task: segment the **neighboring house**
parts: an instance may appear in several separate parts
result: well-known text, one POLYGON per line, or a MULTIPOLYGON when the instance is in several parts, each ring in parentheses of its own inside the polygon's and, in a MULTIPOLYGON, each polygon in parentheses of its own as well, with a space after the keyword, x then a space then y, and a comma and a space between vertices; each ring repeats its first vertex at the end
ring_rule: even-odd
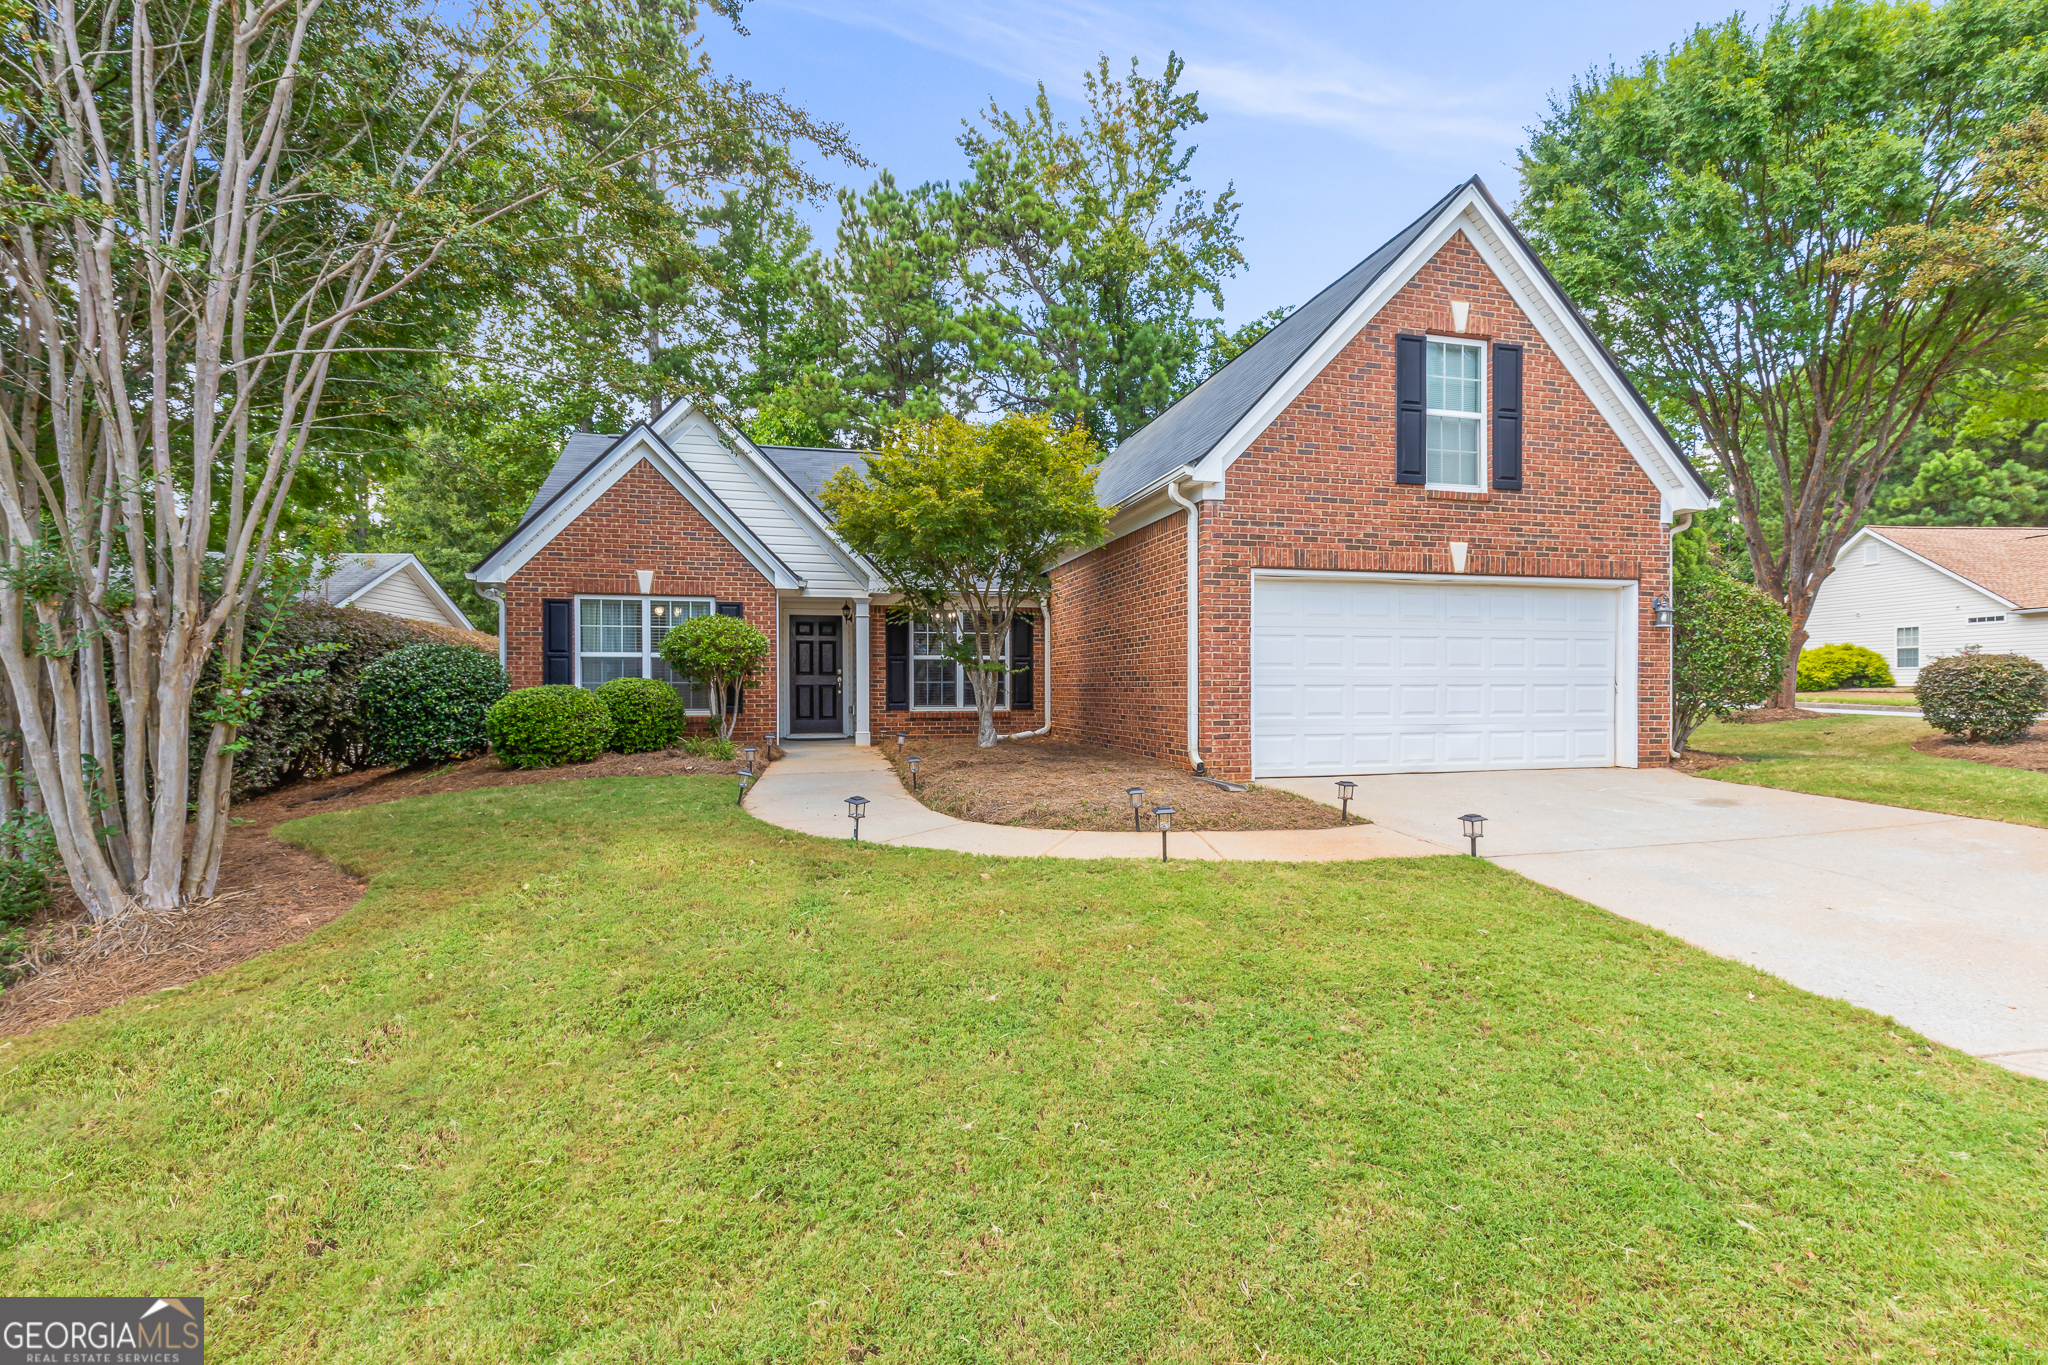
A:
POLYGON ((1053 571, 1055 733, 1167 759, 1198 761, 1222 778, 1668 763, 1670 631, 1652 623, 1654 599, 1668 593, 1673 516, 1713 505, 1708 489, 1475 176, 1108 456, 1097 489, 1117 511, 1104 545, 1068 559, 1053 571))
POLYGON ((1883 654, 1901 685, 1915 683, 1919 667, 1933 659, 1973 648, 1992 653, 2020 653, 2048 664, 2048 527, 1871 527, 1861 529, 1844 545, 1817 596, 1807 624, 1808 648, 1837 643, 1854 643, 1883 654))
MULTIPOLYGON (((689 617, 720 611, 761 627, 775 647, 765 687, 739 698, 738 734, 853 739, 865 745, 875 733, 972 734, 976 715, 957 666, 933 655, 931 632, 886 620, 893 598, 874 571, 835 536, 815 494, 839 466, 860 461, 856 451, 756 445, 686 401, 621 435, 573 435, 515 531, 468 576, 500 606, 501 655, 515 687, 552 683, 594 687, 617 676, 673 679, 657 651, 662 633, 689 617)), ((1006 733, 1040 728, 1033 675, 1022 668, 999 701, 1006 733)), ((1011 658, 1025 664, 1033 653, 1035 613, 1017 622, 1011 658)), ((709 718, 712 700, 702 689, 680 687, 689 711, 709 718)))
MULTIPOLYGON (((1667 763, 1670 633, 1651 622, 1654 599, 1668 593, 1672 518, 1712 505, 1706 488, 1475 177, 1107 457, 1097 489, 1116 513, 1106 542, 1053 568, 1052 640, 1035 609, 1016 625, 999 729, 1021 733, 1051 721, 1057 734, 1186 762, 1220 777, 1667 763)), ((469 576, 501 605, 500 647, 514 686, 667 675, 656 651, 660 631, 693 615, 721 611, 759 624, 776 644, 771 688, 746 698, 739 733, 855 737, 973 733, 972 694, 929 630, 886 621, 891 596, 870 567, 835 537, 814 495, 855 452, 758 446, 687 402, 620 436, 575 435, 518 526, 469 576)), ((691 709, 709 715, 710 697, 685 694, 691 709)))
POLYGON ((309 594, 339 606, 353 606, 386 615, 471 632, 470 620, 413 553, 381 553, 377 554, 346 554, 339 557, 331 575, 309 588, 309 594))

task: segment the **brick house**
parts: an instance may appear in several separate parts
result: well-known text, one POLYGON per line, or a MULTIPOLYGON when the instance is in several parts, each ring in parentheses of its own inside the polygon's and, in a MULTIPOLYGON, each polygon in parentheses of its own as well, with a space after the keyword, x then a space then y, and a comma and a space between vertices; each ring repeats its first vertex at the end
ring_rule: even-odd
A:
POLYGON ((1669 591, 1673 519, 1711 506, 1709 491, 1476 176, 1298 310, 1105 459, 1097 492, 1116 511, 1106 540, 1052 570, 1054 733, 1192 765, 1219 778, 1576 766, 1652 766, 1669 762, 1670 629, 1654 624, 1655 603, 1669 591))
MULTIPOLYGON (((1036 604, 1016 625, 997 726, 1008 734, 1039 730, 1192 765, 1218 777, 1663 764, 1669 751, 1669 630, 1654 623, 1654 604, 1668 591, 1673 520, 1712 505, 1708 490, 1475 177, 1106 457, 1097 490, 1114 515, 1106 541, 1052 568, 1050 634, 1036 604)), ((667 675, 654 647, 670 623, 715 610, 755 621, 775 644, 770 685, 744 699, 740 733, 849 738, 973 733, 972 694, 925 627, 889 621, 887 585, 831 532, 816 490, 857 452, 758 445, 687 403, 621 436, 575 435, 514 533, 469 575, 500 604, 501 651, 515 686, 667 675)), ((691 709, 709 718, 711 698, 685 693, 691 709)))

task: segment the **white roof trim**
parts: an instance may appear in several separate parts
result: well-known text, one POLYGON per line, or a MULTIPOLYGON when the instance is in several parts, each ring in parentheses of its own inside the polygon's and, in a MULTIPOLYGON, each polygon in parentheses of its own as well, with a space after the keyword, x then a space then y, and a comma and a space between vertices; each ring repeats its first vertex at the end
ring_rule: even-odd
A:
POLYGON ((730 437, 728 445, 750 468, 756 476, 796 519, 811 531, 815 539, 853 575, 868 582, 870 592, 887 587, 876 570, 839 538, 820 508, 742 431, 731 431, 712 414, 686 399, 680 400, 655 420, 657 429, 664 438, 681 424, 693 410, 720 435, 730 437))
POLYGON ((644 458, 779 590, 796 590, 805 586, 804 580, 791 571, 699 478, 651 427, 642 422, 624 435, 556 498, 550 506, 468 576, 477 582, 500 583, 507 580, 644 458))
POLYGON ((1837 556, 1834 567, 1839 568, 1848 551, 1867 536, 1878 540, 1912 559, 2014 611, 2039 610, 2025 608, 1976 581, 1936 562, 1883 534, 1878 528, 1867 526, 1860 529, 1846 541, 1837 556))
POLYGON ((447 622, 452 627, 467 630, 474 630, 467 616, 414 554, 407 552, 404 558, 335 605, 348 606, 398 573, 405 572, 411 576, 417 586, 440 607, 447 622))
POLYGON ((1552 351, 1556 353, 1660 494, 1662 519, 1668 523, 1676 512, 1705 510, 1716 504, 1687 469, 1680 454, 1648 420, 1598 346, 1524 253, 1477 185, 1467 185, 1447 206, 1434 225, 1408 248, 1231 431, 1196 465, 1196 479, 1221 483, 1226 471, 1418 272, 1458 231, 1462 231, 1552 351))

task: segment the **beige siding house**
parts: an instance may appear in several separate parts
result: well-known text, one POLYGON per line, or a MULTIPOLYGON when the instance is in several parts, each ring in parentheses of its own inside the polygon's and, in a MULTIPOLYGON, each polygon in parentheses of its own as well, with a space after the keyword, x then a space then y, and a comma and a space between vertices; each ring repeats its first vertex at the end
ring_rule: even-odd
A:
POLYGON ((1808 624, 1808 647, 1849 642, 1874 650, 1890 662, 1898 684, 1912 685, 1922 664, 1972 648, 1989 653, 2020 653, 2048 664, 2048 528, 1865 527, 1845 544, 1820 592, 1808 624))

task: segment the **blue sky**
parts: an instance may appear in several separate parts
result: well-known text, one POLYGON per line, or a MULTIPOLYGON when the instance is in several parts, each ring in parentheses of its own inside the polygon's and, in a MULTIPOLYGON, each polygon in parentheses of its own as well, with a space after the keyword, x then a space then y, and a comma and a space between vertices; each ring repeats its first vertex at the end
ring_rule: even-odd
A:
MULTIPOLYGON (((1102 52, 1121 70, 1134 55, 1155 76, 1169 50, 1180 52, 1210 120, 1195 133, 1197 182, 1212 191, 1234 181, 1244 207, 1240 223, 1250 267, 1226 291, 1225 316, 1236 324, 1277 305, 1296 305, 1355 263, 1456 183, 1476 171, 1505 202, 1517 194, 1514 153, 1549 101, 1580 73, 1667 47, 1695 24, 1727 18, 1730 5, 1612 3, 1315 4, 1266 1, 1102 4, 1094 0, 751 0, 745 10, 746 38, 711 20, 709 43, 719 68, 790 95, 817 116, 844 124, 869 160, 907 182, 959 178, 964 162, 954 140, 962 123, 993 99, 1008 108, 1024 106, 1042 79, 1061 110, 1073 114, 1083 73, 1102 52)), ((867 183, 873 172, 821 164, 820 173, 840 183, 867 183)))

